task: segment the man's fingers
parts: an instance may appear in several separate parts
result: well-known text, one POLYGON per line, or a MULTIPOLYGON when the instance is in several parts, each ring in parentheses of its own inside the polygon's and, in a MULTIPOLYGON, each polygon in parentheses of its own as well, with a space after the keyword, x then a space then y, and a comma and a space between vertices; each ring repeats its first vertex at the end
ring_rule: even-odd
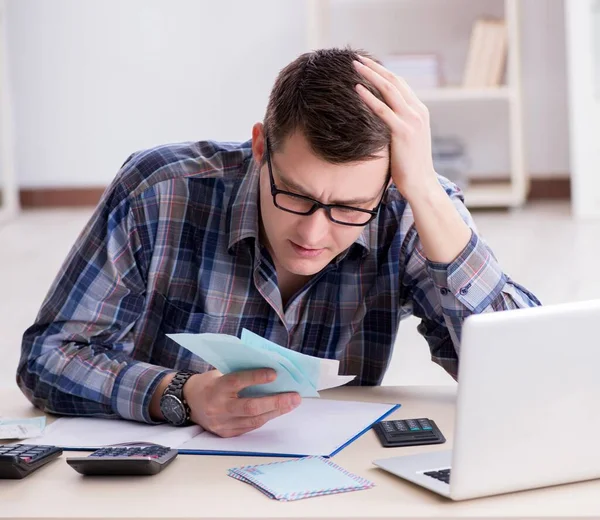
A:
POLYGON ((411 131, 406 122, 401 119, 388 105, 380 100, 370 92, 367 88, 360 84, 356 84, 356 89, 360 96, 374 113, 385 122, 392 131, 404 134, 411 131))
POLYGON ((414 92, 403 79, 397 76, 380 64, 369 58, 358 54, 359 59, 363 64, 383 77, 396 86, 406 101, 410 104, 420 104, 420 101, 414 92))
POLYGON ((357 54, 358 59, 364 64, 376 71, 381 75, 392 81, 397 77, 392 72, 376 61, 368 57, 361 54, 357 54))
POLYGON ((261 427, 269 421, 290 411, 294 408, 283 410, 276 410, 252 417, 244 417, 228 424, 227 428, 217 433, 222 437, 232 437, 241 435, 257 429, 261 427))
POLYGON ((383 97, 386 103, 395 114, 405 114, 410 108, 407 102, 400 91, 395 82, 390 81, 368 66, 356 60, 354 63, 357 70, 363 77, 373 84, 383 97))
POLYGON ((278 411, 288 411, 298 406, 301 402, 300 396, 296 393, 290 392, 269 396, 250 398, 245 398, 231 399, 228 404, 228 412, 237 417, 255 417, 267 413, 278 411))
POLYGON ((269 383, 276 379, 276 371, 266 368, 265 369, 249 370, 229 373, 221 378, 220 384, 225 386, 230 393, 236 394, 245 388, 251 386, 269 383))

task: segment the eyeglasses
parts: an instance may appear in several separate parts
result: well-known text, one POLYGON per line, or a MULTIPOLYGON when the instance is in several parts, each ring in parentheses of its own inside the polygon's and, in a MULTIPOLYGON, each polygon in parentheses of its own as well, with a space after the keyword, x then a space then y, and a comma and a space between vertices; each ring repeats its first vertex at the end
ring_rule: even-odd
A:
POLYGON ((344 205, 332 204, 334 205, 324 204, 312 198, 287 191, 281 190, 276 187, 272 170, 270 147, 268 137, 266 140, 266 159, 270 178, 271 192, 273 199, 274 205, 281 210, 300 215, 311 215, 320 208, 324 209, 329 219, 336 223, 349 226, 364 226, 373 220, 377 215, 383 200, 388 182, 391 176, 389 171, 384 185, 382 195, 378 203, 374 209, 370 210, 344 205))

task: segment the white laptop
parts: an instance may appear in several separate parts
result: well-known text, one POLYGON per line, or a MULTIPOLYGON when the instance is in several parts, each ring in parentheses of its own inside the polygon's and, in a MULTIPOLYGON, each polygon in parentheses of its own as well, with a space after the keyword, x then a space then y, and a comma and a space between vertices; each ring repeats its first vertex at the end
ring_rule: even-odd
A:
POLYGON ((457 407, 452 451, 431 451, 416 455, 373 460, 378 467, 454 500, 459 500, 586 480, 600 478, 600 300, 473 315, 464 322, 461 342, 457 407))

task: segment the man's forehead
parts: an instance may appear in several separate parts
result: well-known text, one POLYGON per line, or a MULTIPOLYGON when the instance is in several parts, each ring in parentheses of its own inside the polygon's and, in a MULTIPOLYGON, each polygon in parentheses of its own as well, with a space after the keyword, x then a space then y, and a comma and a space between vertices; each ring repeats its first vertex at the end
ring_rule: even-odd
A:
POLYGON ((345 164, 335 164, 312 161, 288 161, 282 155, 278 154, 272 162, 276 183, 282 189, 319 200, 327 197, 323 202, 351 205, 370 202, 381 195, 384 183, 387 179, 387 173, 389 168, 387 158, 376 159, 345 164))
MULTIPOLYGON (((288 155, 309 154, 318 158, 319 154, 312 148, 308 140, 302 132, 297 131, 288 135, 278 143, 277 152, 288 155)), ((341 162, 337 164, 349 164, 365 162, 371 160, 388 159, 390 154, 389 146, 385 146, 380 149, 370 153, 371 157, 366 157, 362 160, 349 161, 345 163, 341 162)))

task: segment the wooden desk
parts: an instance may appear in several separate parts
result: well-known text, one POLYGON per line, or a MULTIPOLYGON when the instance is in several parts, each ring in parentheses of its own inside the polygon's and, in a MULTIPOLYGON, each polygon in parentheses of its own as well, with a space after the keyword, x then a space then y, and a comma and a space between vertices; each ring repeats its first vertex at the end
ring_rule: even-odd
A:
MULTIPOLYGON (((381 447, 374 433, 368 432, 334 457, 335 462, 348 470, 373 481, 376 485, 372 489, 335 495, 310 498, 294 502, 280 502, 270 499, 251 486, 227 477, 227 468, 248 464, 258 464, 280 459, 241 457, 180 455, 163 473, 149 477, 82 477, 66 464, 62 457, 21 481, 0 480, 0 518, 215 518, 273 519, 278 518, 362 519, 371 518, 537 518, 547 516, 566 518, 600 516, 600 480, 560 486, 456 503, 395 477, 371 465, 373 459, 428 450, 449 449, 452 444, 456 387, 391 387, 334 389, 323 393, 323 397, 401 403, 402 407, 391 417, 404 418, 424 416, 434 419, 448 440, 447 444, 425 447, 386 449, 381 447)), ((7 416, 28 416, 39 415, 17 390, 0 392, 0 414, 7 416)))

